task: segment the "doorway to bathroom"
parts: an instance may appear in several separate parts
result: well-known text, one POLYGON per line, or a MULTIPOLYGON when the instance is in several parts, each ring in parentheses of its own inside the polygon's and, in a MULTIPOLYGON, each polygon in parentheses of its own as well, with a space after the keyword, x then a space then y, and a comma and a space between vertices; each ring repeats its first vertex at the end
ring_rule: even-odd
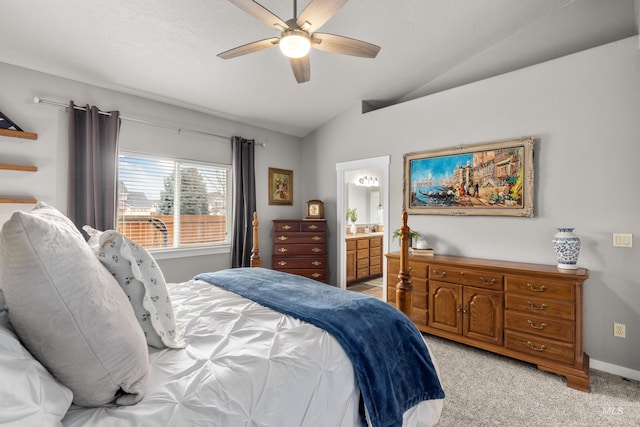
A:
POLYGON ((387 292, 382 285, 385 271, 384 253, 388 252, 388 221, 389 187, 388 183, 390 156, 383 156, 336 164, 337 180, 337 195, 336 212, 338 236, 337 241, 337 280, 339 288, 346 289, 348 284, 350 289, 371 293, 384 300, 387 292), (369 240, 373 246, 379 241, 382 248, 368 251, 353 252, 354 239, 361 241, 361 246, 367 245, 363 240, 369 240), (356 212, 356 220, 351 222, 347 216, 347 210, 356 212), (354 256, 361 256, 355 260, 356 276, 354 281, 354 256), (350 240, 350 251, 347 251, 347 244, 350 240), (371 284, 366 283, 371 275, 371 284), (382 271, 382 275, 376 273, 382 271))

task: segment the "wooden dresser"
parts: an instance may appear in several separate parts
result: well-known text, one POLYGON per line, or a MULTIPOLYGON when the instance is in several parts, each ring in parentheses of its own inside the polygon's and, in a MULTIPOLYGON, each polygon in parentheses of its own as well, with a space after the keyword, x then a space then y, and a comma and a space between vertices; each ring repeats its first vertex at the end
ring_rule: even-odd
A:
MULTIPOLYGON (((439 255, 431 256, 410 256, 409 263, 413 289, 413 309, 410 318, 421 331, 470 345, 537 365, 539 369, 564 376, 569 387, 589 392, 589 359, 583 349, 583 284, 589 273, 587 269, 560 270, 556 266, 439 255)), ((399 253, 387 254, 387 302, 395 306, 395 292, 400 264, 399 253)))
POLYGON ((377 234, 371 235, 363 234, 354 236, 346 237, 346 279, 347 283, 378 277, 382 276, 382 234, 377 234))
POLYGON ((326 283, 327 279, 327 255, 326 222, 322 220, 273 220, 273 244, 272 269, 308 277, 326 283))

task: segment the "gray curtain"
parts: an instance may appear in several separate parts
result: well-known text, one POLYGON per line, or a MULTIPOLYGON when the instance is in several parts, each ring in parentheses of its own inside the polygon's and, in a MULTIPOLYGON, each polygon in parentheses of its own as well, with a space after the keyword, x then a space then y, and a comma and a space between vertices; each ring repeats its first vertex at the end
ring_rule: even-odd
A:
POLYGON ((100 230, 115 229, 116 225, 116 199, 118 139, 120 124, 119 111, 112 111, 107 114, 101 113, 97 107, 88 105, 82 109, 76 108, 72 100, 68 106, 69 128, 69 177, 67 210, 68 216, 80 230, 86 224, 100 230))
POLYGON ((233 228, 231 244, 232 256, 232 268, 243 267, 249 267, 252 245, 252 228, 253 214, 256 210, 255 167, 255 141, 235 136, 231 138, 232 150, 232 166, 234 183, 233 194, 233 228))

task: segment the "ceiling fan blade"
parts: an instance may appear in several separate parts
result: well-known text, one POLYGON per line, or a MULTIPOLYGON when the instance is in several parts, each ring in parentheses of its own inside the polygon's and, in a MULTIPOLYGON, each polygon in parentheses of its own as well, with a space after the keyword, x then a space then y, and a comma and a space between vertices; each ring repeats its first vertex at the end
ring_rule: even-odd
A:
POLYGON ((346 4, 348 0, 312 0, 302 12, 296 20, 297 25, 309 33, 316 31, 332 17, 346 4))
POLYGON ((289 27, 285 22, 270 11, 255 1, 249 0, 228 0, 232 3, 265 24, 270 27, 279 26, 287 30, 289 27))
POLYGON ((366 42, 342 36, 325 33, 314 33, 312 37, 312 42, 311 46, 316 49, 331 52, 367 58, 375 58, 380 50, 379 46, 366 42))
POLYGON ((302 83, 306 82, 310 80, 310 63, 309 54, 301 58, 289 58, 292 68, 295 77, 298 83, 302 83))
POLYGON ((275 37, 246 44, 226 51, 218 54, 217 56, 223 59, 228 59, 270 48, 275 46, 279 43, 279 38, 275 37))

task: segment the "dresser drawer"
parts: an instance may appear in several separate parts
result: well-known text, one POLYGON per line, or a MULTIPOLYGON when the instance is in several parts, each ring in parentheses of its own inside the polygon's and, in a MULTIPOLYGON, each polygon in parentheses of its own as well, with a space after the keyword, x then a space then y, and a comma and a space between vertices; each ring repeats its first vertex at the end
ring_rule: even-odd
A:
POLYGON ((356 276, 358 279, 365 278, 369 276, 369 268, 367 267, 363 267, 365 268, 358 268, 356 272, 356 276))
MULTIPOLYGON (((413 306, 410 318, 415 324, 427 325, 428 313, 428 295, 426 291, 426 284, 415 286, 415 283, 412 296, 413 306)), ((396 284, 398 280, 395 283, 391 284, 389 278, 387 281, 387 303, 395 307, 396 305, 396 284)))
POLYGON ((505 348, 533 356, 568 364, 573 364, 574 354, 574 347, 572 344, 558 341, 542 337, 536 337, 509 331, 505 331, 505 348))
POLYGON ((356 241, 352 239, 347 239, 346 242, 346 250, 349 251, 356 250, 356 241))
POLYGON ((511 292, 538 297, 553 298, 574 301, 574 285, 570 283, 565 283, 546 279, 542 279, 514 276, 505 276, 506 292, 511 292))
POLYGON ((357 249, 368 249, 369 247, 369 239, 357 239, 357 249))
POLYGON ((370 247, 377 247, 381 248, 382 246, 382 237, 373 237, 371 238, 370 239, 370 247))
POLYGON ((274 255, 318 255, 326 253, 326 244, 280 244, 276 243, 274 246, 274 255))
POLYGON ((574 338, 574 330, 575 326, 573 322, 552 318, 539 316, 506 310, 505 313, 505 329, 513 330, 529 334, 533 334, 567 342, 573 342, 574 338))
POLYGON ((370 256, 369 261, 370 266, 376 265, 380 265, 381 263, 381 256, 370 256))
POLYGON ((300 244, 301 243, 318 244, 322 244, 326 242, 326 237, 324 232, 319 233, 307 232, 274 232, 274 241, 277 243, 300 244))
POLYGON ((370 274, 371 276, 378 275, 382 274, 382 268, 381 264, 377 265, 371 265, 369 268, 370 274))
POLYGON ((371 247, 369 250, 371 258, 372 257, 376 256, 380 257, 382 254, 382 248, 380 247, 371 247))
POLYGON ((302 221, 300 224, 300 230, 304 232, 309 231, 309 232, 313 232, 326 231, 326 222, 324 221, 302 221))
POLYGON ((357 259, 361 259, 365 258, 368 259, 369 257, 369 250, 367 249, 358 249, 356 255, 357 259))
POLYGON ((477 270, 466 269, 451 267, 441 267, 432 265, 429 270, 429 279, 435 279, 446 282, 473 286, 502 291, 503 289, 503 276, 499 274, 477 270))
POLYGON ((302 268, 321 269, 325 268, 326 264, 326 256, 316 257, 286 257, 274 256, 273 258, 272 265, 274 269, 291 268, 302 268))
POLYGON ((361 259, 357 259, 357 268, 359 269, 364 268, 368 268, 369 266, 369 258, 359 258, 361 259))
POLYGON ((535 314, 541 316, 547 316, 556 317, 568 320, 575 320, 574 307, 574 303, 560 300, 555 300, 540 298, 532 298, 525 296, 510 294, 505 294, 505 307, 506 309, 535 314))
POLYGON ((296 232, 300 231, 300 223, 296 221, 274 221, 273 225, 274 227, 274 232, 296 232))

